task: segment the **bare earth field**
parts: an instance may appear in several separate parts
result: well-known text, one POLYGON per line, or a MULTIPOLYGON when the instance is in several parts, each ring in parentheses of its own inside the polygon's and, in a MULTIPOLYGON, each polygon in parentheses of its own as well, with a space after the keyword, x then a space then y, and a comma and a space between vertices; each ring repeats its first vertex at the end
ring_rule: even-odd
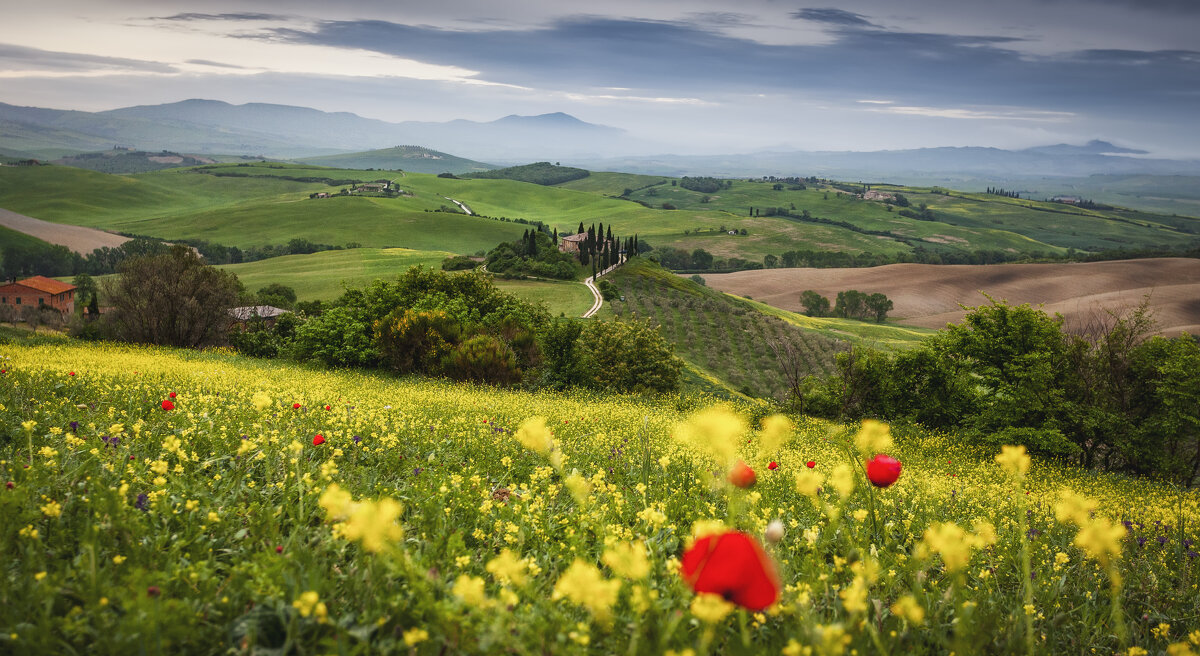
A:
POLYGON ((1029 303, 1063 316, 1067 327, 1085 325, 1108 310, 1118 311, 1136 306, 1149 294, 1149 303, 1160 333, 1171 335, 1187 332, 1200 335, 1200 259, 1160 258, 1087 263, 975 265, 939 265, 901 264, 859 269, 774 269, 703 276, 709 287, 793 311, 804 311, 798 299, 804 290, 812 289, 834 301, 838 292, 853 289, 868 293, 882 292, 895 302, 891 315, 906 324, 939 329, 966 316, 959 304, 975 306, 987 303, 980 291, 1013 304, 1029 303))
POLYGON ((98 248, 105 247, 118 247, 130 238, 91 228, 53 223, 15 213, 0 207, 0 225, 29 235, 49 243, 61 245, 81 254, 87 254, 98 248))

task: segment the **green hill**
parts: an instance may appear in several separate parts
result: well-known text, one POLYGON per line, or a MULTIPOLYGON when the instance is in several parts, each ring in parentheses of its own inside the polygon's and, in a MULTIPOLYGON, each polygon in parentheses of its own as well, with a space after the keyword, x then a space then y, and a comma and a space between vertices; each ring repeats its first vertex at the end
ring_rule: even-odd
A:
POLYGON ((489 171, 472 173, 463 177, 479 179, 504 179, 543 185, 555 185, 590 176, 590 172, 584 169, 560 166, 546 162, 539 162, 531 164, 504 168, 489 171))
POLYGON ((54 160, 56 164, 115 174, 140 173, 175 168, 211 164, 216 161, 210 158, 176 153, 167 151, 155 152, 120 150, 111 150, 73 155, 54 160))
POLYGON ((457 174, 489 170, 497 168, 493 165, 463 158, 418 146, 397 146, 390 148, 352 153, 303 158, 294 161, 299 163, 348 169, 396 170, 410 172, 436 174, 446 172, 457 174))

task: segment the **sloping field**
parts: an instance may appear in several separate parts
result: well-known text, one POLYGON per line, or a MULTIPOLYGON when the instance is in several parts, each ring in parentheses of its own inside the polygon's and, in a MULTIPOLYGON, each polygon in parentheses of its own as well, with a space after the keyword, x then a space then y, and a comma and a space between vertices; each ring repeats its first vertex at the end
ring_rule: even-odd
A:
POLYGON ((800 293, 810 288, 833 300, 839 291, 854 289, 869 293, 882 292, 896 304, 891 315, 910 325, 934 328, 962 320, 966 313, 958 305, 976 306, 987 302, 980 292, 1014 303, 1042 304, 1045 312, 1062 314, 1068 326, 1086 324, 1106 310, 1123 310, 1137 305, 1146 297, 1162 334, 1200 333, 1200 259, 1162 258, 1087 263, 978 265, 941 265, 901 264, 859 269, 773 269, 704 276, 709 287, 752 298, 786 310, 801 311, 800 293))
POLYGON ((83 254, 89 253, 98 248, 105 247, 118 247, 130 238, 92 228, 57 224, 26 216, 0 208, 0 225, 31 236, 46 242, 65 246, 73 251, 83 254))

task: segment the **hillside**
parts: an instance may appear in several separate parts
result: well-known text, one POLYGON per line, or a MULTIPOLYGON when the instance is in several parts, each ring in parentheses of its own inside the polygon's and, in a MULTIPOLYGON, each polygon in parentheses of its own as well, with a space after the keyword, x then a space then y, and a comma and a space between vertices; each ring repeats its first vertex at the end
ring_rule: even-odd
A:
POLYGON ((1025 618, 1047 628, 1038 645, 1047 653, 1123 647, 1108 621, 1116 614, 1135 644, 1159 644, 1149 631, 1170 619, 1179 637, 1200 600, 1194 587, 1200 504, 1197 492, 1037 462, 1021 480, 1007 475, 990 450, 963 448, 953 437, 904 429, 881 447, 904 464, 895 485, 876 490, 853 467, 855 429, 801 418, 763 429, 725 411, 695 419, 699 438, 675 427, 701 399, 542 394, 284 365, 208 352, 52 342, 37 346, 4 343, 6 385, 0 386, 0 457, 8 463, 0 547, 14 556, 0 575, 7 605, 0 626, 7 645, 33 654, 62 649, 125 654, 151 643, 175 653, 283 648, 292 639, 326 652, 347 646, 378 653, 429 651, 542 653, 549 643, 572 653, 617 653, 692 649, 725 654, 776 653, 835 632, 838 648, 873 651, 871 631, 846 631, 876 600, 878 629, 895 653, 940 652, 957 643, 999 653, 1020 652, 1025 618), (756 545, 773 519, 781 524, 752 562, 772 567, 770 612, 756 613, 695 595, 678 571, 693 540, 737 529, 756 545), (730 458, 741 458, 758 472, 750 492, 724 482, 730 458), (1095 502, 1075 501, 1081 526, 1054 518, 1064 487, 1095 502), (1022 573, 1021 553, 1031 553, 1029 576, 1022 573), (554 458, 537 451, 553 439, 554 458))
POLYGON ((446 172, 458 174, 495 169, 494 165, 463 158, 419 146, 394 146, 396 147, 360 152, 304 158, 295 161, 313 165, 346 169, 362 169, 397 170, 411 172, 436 174, 446 172))
POLYGON ((779 269, 707 275, 705 280, 715 289, 739 295, 752 295, 754 299, 788 310, 802 312, 799 293, 810 288, 832 300, 839 291, 855 289, 869 293, 883 293, 896 304, 890 315, 908 325, 939 329, 966 316, 960 305, 976 306, 987 302, 980 292, 1014 303, 1042 304, 1045 312, 1063 314, 1067 326, 1085 326, 1110 310, 1118 311, 1134 307, 1147 298, 1160 332, 1200 334, 1200 259, 1165 258, 1069 264, 1011 264, 982 266, 901 264, 861 269, 779 269))
POLYGON ((141 173, 174 168, 211 164, 216 161, 207 157, 200 157, 167 151, 151 152, 120 149, 72 155, 54 160, 56 164, 115 174, 141 173))
POLYGON ((820 375, 832 373, 835 355, 855 344, 900 348, 918 342, 922 335, 889 326, 837 319, 807 319, 736 299, 665 271, 651 262, 636 258, 604 278, 612 282, 619 291, 619 299, 608 302, 604 311, 622 319, 646 320, 657 326, 679 355, 692 367, 727 387, 747 395, 782 399, 787 396, 788 382, 771 344, 787 343, 804 356, 799 375, 820 375))

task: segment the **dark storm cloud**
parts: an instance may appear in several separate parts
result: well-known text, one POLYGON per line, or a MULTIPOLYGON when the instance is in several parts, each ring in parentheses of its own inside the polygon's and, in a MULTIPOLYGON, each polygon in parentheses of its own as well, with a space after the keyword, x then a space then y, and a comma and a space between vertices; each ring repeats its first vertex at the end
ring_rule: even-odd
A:
POLYGON ((19 70, 36 70, 66 72, 86 72, 98 70, 119 70, 168 73, 176 70, 169 65, 157 62, 83 54, 49 51, 30 47, 7 44, 0 44, 0 69, 19 70))
POLYGON ((243 13, 225 13, 217 14, 195 13, 182 13, 169 16, 152 18, 152 20, 171 21, 214 21, 218 20, 227 21, 276 21, 283 20, 287 17, 279 15, 262 13, 242 12, 243 13))
POLYGON ((791 18, 843 26, 862 27, 876 27, 861 14, 833 8, 806 8, 791 13, 791 18))
POLYGON ((1128 115, 1135 109, 1150 108, 1155 112, 1200 111, 1200 102, 1171 93, 1172 89, 1200 87, 1200 54, 1188 51, 1083 51, 1056 56, 1028 56, 1011 47, 1021 40, 1006 36, 968 36, 881 29, 858 15, 841 16, 822 9, 825 24, 834 25, 831 43, 819 45, 771 45, 723 34, 697 22, 618 19, 590 16, 574 17, 536 28, 459 31, 378 21, 328 21, 311 30, 276 29, 261 38, 373 50, 402 57, 479 71, 479 79, 543 89, 577 89, 589 87, 625 87, 674 94, 701 95, 712 89, 735 93, 808 93, 890 99, 925 106, 1000 105, 1062 111, 1084 111, 1128 115))

